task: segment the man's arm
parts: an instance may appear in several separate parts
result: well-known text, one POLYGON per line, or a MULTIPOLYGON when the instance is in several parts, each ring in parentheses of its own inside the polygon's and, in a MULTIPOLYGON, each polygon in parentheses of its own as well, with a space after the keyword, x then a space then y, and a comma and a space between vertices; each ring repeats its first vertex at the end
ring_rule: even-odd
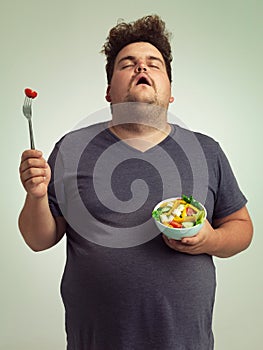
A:
POLYGON ((25 203, 19 217, 19 229, 25 241, 30 248, 35 251, 39 251, 47 249, 54 245, 63 237, 66 227, 66 223, 63 217, 54 218, 50 210, 48 200, 47 190, 51 175, 51 171, 49 166, 43 157, 41 151, 32 150, 28 150, 22 153, 21 163, 19 168, 21 181, 27 193, 25 203))
POLYGON ((253 225, 246 207, 244 207, 239 210, 221 219, 215 220, 213 224, 214 228, 206 221, 204 226, 196 236, 184 238, 180 241, 169 239, 165 236, 163 237, 165 242, 169 247, 178 251, 190 254, 200 254, 204 253, 223 258, 230 257, 246 249, 250 245, 253 234, 253 225))

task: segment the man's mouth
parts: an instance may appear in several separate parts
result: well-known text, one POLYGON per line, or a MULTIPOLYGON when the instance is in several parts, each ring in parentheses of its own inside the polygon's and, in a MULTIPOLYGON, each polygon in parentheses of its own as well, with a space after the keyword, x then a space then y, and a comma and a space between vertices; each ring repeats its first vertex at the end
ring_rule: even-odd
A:
POLYGON ((142 84, 146 85, 151 86, 151 82, 150 81, 147 77, 143 76, 144 77, 140 77, 136 83, 136 85, 140 85, 142 84))

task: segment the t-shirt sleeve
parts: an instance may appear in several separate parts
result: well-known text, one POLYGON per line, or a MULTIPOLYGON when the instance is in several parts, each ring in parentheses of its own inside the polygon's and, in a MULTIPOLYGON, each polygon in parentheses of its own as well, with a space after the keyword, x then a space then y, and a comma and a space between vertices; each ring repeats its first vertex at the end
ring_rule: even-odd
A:
POLYGON ((215 203, 213 219, 219 219, 229 215, 237 211, 247 204, 247 200, 246 198, 240 189, 237 180, 235 176, 228 160, 220 145, 218 145, 218 153, 217 162, 218 170, 217 174, 218 178, 218 188, 215 203))
POLYGON ((56 144, 48 159, 48 163, 51 169, 51 179, 48 188, 48 197, 49 205, 51 212, 54 217, 59 216, 63 216, 62 211, 62 204, 63 200, 62 199, 64 191, 63 184, 63 175, 61 170, 62 168, 62 158, 59 149, 58 145, 56 144))

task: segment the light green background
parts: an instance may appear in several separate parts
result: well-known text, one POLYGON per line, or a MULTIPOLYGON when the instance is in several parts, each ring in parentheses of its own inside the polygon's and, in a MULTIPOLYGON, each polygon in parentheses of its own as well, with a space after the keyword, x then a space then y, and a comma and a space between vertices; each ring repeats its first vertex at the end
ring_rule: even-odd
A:
POLYGON ((218 285, 214 316, 215 350, 262 350, 263 315, 262 230, 260 226, 262 215, 262 70, 262 26, 263 4, 261 0, 225 1, 201 0, 123 1, 113 0, 106 2, 47 0, 2 0, 0 6, 1 64, 1 102, 0 106, 1 124, 1 228, 0 350, 59 350, 65 348, 64 311, 59 292, 60 281, 65 261, 65 240, 50 250, 40 253, 33 253, 24 243, 18 231, 17 220, 25 195, 19 180, 18 169, 21 153, 29 144, 27 124, 21 113, 24 87, 31 87, 39 91, 39 96, 34 102, 34 127, 37 147, 47 156, 58 139, 86 116, 106 106, 105 95, 106 81, 104 69, 104 58, 99 52, 110 28, 121 18, 130 21, 147 14, 158 13, 166 22, 168 27, 174 34, 172 41, 174 55, 173 68, 173 92, 176 99, 170 110, 194 130, 206 133, 218 140, 227 154, 240 185, 249 200, 248 207, 254 222, 255 232, 253 243, 247 251, 235 257, 224 260, 216 259, 218 285))

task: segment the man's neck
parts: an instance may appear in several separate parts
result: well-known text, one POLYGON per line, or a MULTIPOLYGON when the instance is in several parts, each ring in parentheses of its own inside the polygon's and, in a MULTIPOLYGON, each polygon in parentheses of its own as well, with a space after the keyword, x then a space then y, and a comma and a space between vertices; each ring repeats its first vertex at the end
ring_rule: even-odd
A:
POLYGON ((143 151, 153 147, 165 139, 170 132, 171 128, 167 121, 167 109, 159 105, 147 103, 143 103, 125 102, 127 103, 113 104, 111 105, 112 119, 110 126, 111 131, 119 138, 133 147, 143 151))
POLYGON ((169 134, 171 130, 171 126, 166 121, 156 127, 150 126, 148 125, 132 123, 120 124, 115 125, 113 121, 112 121, 109 126, 112 133, 132 147, 144 152, 145 151, 153 147, 158 144, 166 138, 169 134))

